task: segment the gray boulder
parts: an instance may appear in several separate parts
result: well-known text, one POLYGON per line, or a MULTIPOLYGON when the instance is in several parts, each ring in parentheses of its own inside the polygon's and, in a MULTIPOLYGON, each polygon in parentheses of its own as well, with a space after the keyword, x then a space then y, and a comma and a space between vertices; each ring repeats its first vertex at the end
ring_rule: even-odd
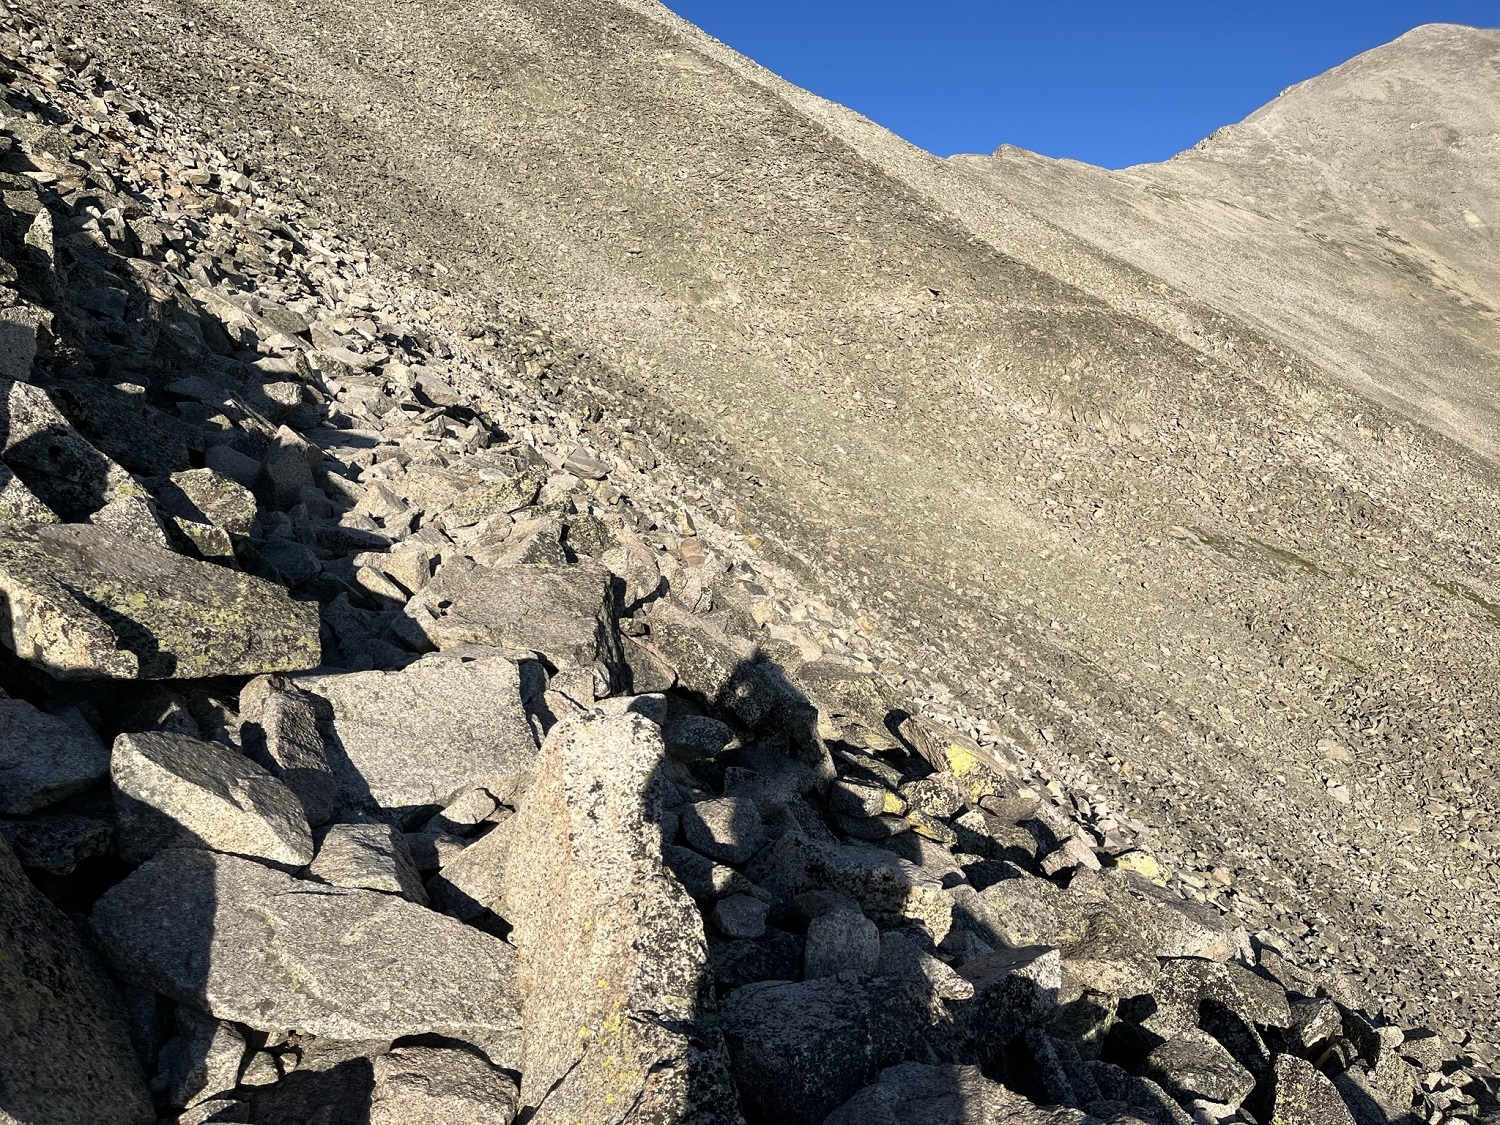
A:
POLYGON ((344 811, 377 811, 404 823, 420 815, 424 820, 460 792, 492 777, 513 788, 531 771, 538 751, 521 702, 520 674, 515 663, 489 650, 473 650, 466 654, 432 654, 398 671, 375 671, 302 677, 293 681, 298 688, 323 701, 322 729, 344 811))
POLYGON ((712 706, 729 711, 745 725, 754 727, 768 716, 780 701, 774 685, 762 674, 755 645, 744 639, 730 636, 712 622, 693 615, 664 600, 653 604, 650 616, 652 649, 674 670, 683 688, 700 696, 712 706))
POLYGON ((1190 1030, 1177 1034, 1151 1051, 1144 1064, 1144 1074, 1181 1100, 1200 1098, 1234 1107, 1238 1106, 1254 1087, 1255 1080, 1216 1039, 1202 1031, 1190 1030))
POLYGON ((1271 1125, 1355 1125, 1355 1120, 1331 1081, 1309 1062, 1291 1055, 1281 1055, 1274 1060, 1274 1088, 1270 1121, 1271 1125))
POLYGON ((397 896, 304 881, 252 861, 201 850, 181 849, 165 852, 127 877, 98 900, 92 916, 93 927, 112 964, 125 979, 182 1003, 205 1008, 216 1017, 270 1032, 290 1029, 339 1041, 389 1040, 410 1035, 441 1034, 479 1045, 494 1058, 513 1063, 518 1057, 519 1015, 513 950, 502 942, 397 896))
POLYGON ((467 645, 525 649, 541 653, 559 670, 590 668, 598 661, 615 668, 622 660, 614 622, 611 576, 603 568, 587 563, 565 566, 517 566, 498 568, 476 566, 466 572, 446 565, 433 581, 415 593, 404 609, 433 646, 441 650, 467 645))
POLYGON ((56 523, 61 521, 8 467, 0 463, 0 527, 38 523, 56 523))
POLYGON ((904 1061, 913 1052, 927 1051, 917 1040, 927 1024, 930 995, 923 983, 883 977, 860 981, 845 977, 796 982, 769 980, 746 985, 725 996, 720 1018, 737 1085, 750 1119, 796 1125, 819 1125, 829 1113, 849 1099, 880 1067, 904 1061))
POLYGON ((877 927, 853 905, 848 909, 837 909, 818 914, 808 925, 803 977, 809 980, 849 973, 864 976, 873 975, 879 966, 881 952, 881 936, 877 927))
POLYGON ((875 922, 897 923, 901 918, 926 925, 936 943, 946 936, 952 922, 952 904, 939 880, 908 861, 880 848, 822 843, 789 833, 758 855, 745 872, 753 882, 785 900, 807 891, 821 888, 836 891, 852 897, 875 922))
POLYGON ((82 789, 105 776, 109 769, 109 751, 76 710, 52 716, 19 699, 0 698, 0 813, 15 816, 36 811, 82 789))
POLYGON ((489 913, 498 914, 503 910, 507 872, 514 835, 514 818, 508 818, 495 826, 490 832, 469 845, 442 866, 441 871, 429 881, 427 888, 433 907, 468 922, 489 913))
POLYGON ((159 1064, 161 1076, 166 1086, 168 1100, 173 1106, 190 1107, 231 1091, 237 1086, 247 1047, 244 1037, 230 1024, 215 1019, 183 1005, 177 1012, 179 1032, 163 1049, 159 1064))
POLYGON ((721 797, 688 805, 682 811, 682 828, 689 844, 699 852, 715 860, 739 866, 748 861, 764 842, 765 831, 754 801, 741 797, 721 797))
POLYGON ((0 1120, 35 1125, 146 1125, 156 1118, 132 1045, 119 998, 90 953, 83 947, 71 922, 32 887, 5 843, 0 841, 0 1018, 0 1120))
POLYGON ((1035 1125, 1088 1125, 1095 1120, 1080 1111, 1067 1109, 1046 1109, 1034 1106, 1023 1097, 984 1077, 977 1066, 934 1066, 915 1063, 904 1063, 881 1071, 878 1082, 862 1090, 824 1120, 824 1125, 1035 1125))
POLYGON ((240 738, 245 752, 283 782, 300 799, 311 825, 327 823, 337 812, 337 784, 325 750, 313 698, 298 690, 280 676, 259 676, 242 689, 239 699, 240 738))
POLYGON ((641 1121, 693 1120, 732 1123, 739 1117, 715 1036, 703 922, 692 900, 664 866, 658 817, 662 795, 658 772, 665 751, 658 726, 637 714, 616 718, 588 714, 558 723, 543 745, 535 782, 515 817, 505 890, 505 909, 520 956, 520 985, 524 1008, 523 1101, 538 1106, 535 1124, 617 1122, 625 1106, 641 1121))
POLYGON ((245 574, 181 556, 101 527, 70 524, 14 529, 0 540, 0 594, 5 598, 8 620, 0 621, 0 639, 20 656, 62 679, 140 678, 145 679, 195 678, 309 668, 321 661, 317 606, 292 601, 283 588, 245 574))
POLYGON ((365 889, 398 895, 420 905, 427 905, 428 897, 404 836, 389 824, 339 824, 331 826, 322 835, 315 858, 307 871, 310 876, 332 886, 365 889))
POLYGON ((374 1089, 371 1096, 369 1125, 432 1125, 438 1121, 467 1125, 511 1125, 519 1109, 519 1093, 511 1078, 478 1054, 454 1048, 407 1046, 378 1057, 374 1063, 374 1089))
POLYGON ((259 858, 297 868, 313 859, 313 844, 303 807, 292 792, 253 761, 221 745, 170 732, 121 734, 115 741, 110 770, 114 793, 121 856, 128 862, 143 862, 167 848, 199 847, 259 858))

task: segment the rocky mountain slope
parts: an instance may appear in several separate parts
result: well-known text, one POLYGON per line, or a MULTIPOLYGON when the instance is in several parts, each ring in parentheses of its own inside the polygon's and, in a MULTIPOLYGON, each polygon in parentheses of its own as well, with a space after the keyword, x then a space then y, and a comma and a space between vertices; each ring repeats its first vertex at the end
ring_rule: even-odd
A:
MULTIPOLYGON (((1303 339, 1292 293, 1324 267, 1290 262, 1280 288, 1177 273, 1105 234, 1136 181, 1030 159, 940 162, 756 69, 652 3, 202 3, 12 7, 6 36, 4 389, 0 811, 0 999, 15 1013, 0 1066, 0 1113, 18 1121, 849 1121, 918 1114, 949 1122, 1492 1120, 1496 868, 1490 700, 1494 478, 1483 430, 1447 415, 1488 348, 1482 166, 1457 226, 1429 186, 1381 228, 1449 264, 1437 327, 1375 372, 1339 349, 1353 322, 1303 339)), ((1491 37, 1448 29, 1352 64, 1351 98, 1383 68, 1470 83, 1423 111, 1480 129, 1491 37)), ((1348 187, 1318 219, 1367 240, 1348 187)), ((1284 181, 1250 140, 1219 162, 1284 181)), ((1339 100, 1309 85, 1289 123, 1339 100)), ((1369 306, 1401 304, 1370 265, 1369 306)))

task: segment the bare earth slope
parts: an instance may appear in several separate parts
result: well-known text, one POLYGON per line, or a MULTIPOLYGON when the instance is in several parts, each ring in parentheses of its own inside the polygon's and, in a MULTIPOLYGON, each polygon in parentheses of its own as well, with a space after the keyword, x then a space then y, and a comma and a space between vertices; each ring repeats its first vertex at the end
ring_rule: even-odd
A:
MULTIPOLYGON (((256 176, 300 187, 331 222, 444 286, 527 309, 615 367, 604 406, 704 479, 704 506, 737 516, 845 605, 912 679, 940 681, 1103 800, 1152 822, 1188 886, 1257 927, 1278 928, 1367 984, 1403 1020, 1468 1025, 1482 1054, 1497 1022, 1500 948, 1494 630, 1500 625, 1494 405, 1482 377, 1497 353, 1494 274, 1484 265, 1496 187, 1480 148, 1492 67, 1460 65, 1451 80, 1474 147, 1472 221, 1449 222, 1430 184, 1412 195, 1413 213, 1373 212, 1368 186, 1328 168, 1343 110, 1327 109, 1328 135, 1294 163, 1258 140, 1121 176, 1024 157, 946 164, 775 80, 646 1, 151 0, 147 5, 91 0, 50 13, 113 72, 192 120, 256 176)), ((1448 56, 1421 36, 1391 49, 1395 65, 1424 73, 1448 56)), ((1299 117, 1269 113, 1256 128, 1300 136, 1299 117)), ((1494 40, 1451 32, 1463 50, 1492 59, 1494 40)), ((1296 95, 1313 118, 1327 101, 1315 82, 1296 95)), ((1393 108, 1427 88, 1413 82, 1388 94, 1393 108)), ((1369 120, 1370 145, 1400 143, 1369 120)))

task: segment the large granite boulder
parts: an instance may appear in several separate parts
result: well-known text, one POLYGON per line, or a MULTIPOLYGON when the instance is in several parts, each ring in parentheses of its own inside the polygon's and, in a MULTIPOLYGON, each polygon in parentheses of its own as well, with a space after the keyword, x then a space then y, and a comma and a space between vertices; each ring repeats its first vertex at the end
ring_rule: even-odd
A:
POLYGON ((99 526, 70 524, 11 529, 0 541, 0 591, 6 607, 0 618, 0 640, 23 658, 64 679, 165 679, 247 674, 314 667, 321 659, 317 606, 293 601, 283 588, 239 572, 187 558, 99 526))
POLYGON ((612 579, 606 570, 590 563, 563 566, 523 565, 493 568, 478 565, 467 571, 445 566, 431 583, 412 597, 405 609, 436 649, 445 649, 474 644, 536 651, 560 670, 588 668, 601 661, 612 667, 621 663, 620 649, 614 621, 612 579))
POLYGON ((0 839, 0 1121, 40 1125, 144 1125, 156 1118, 129 1036, 118 996, 66 917, 32 887, 5 842, 0 839))
POLYGON ((180 849, 163 853, 107 892, 96 905, 91 920, 102 947, 123 978, 227 1020, 265 1031, 293 1029, 338 1041, 374 1041, 426 1034, 446 1035, 483 1047, 491 1058, 511 1066, 518 1057, 519 1005, 515 988, 515 953, 507 944, 393 894, 312 883, 248 860, 200 850, 180 849))
POLYGON ((401 822, 430 815, 461 791, 483 781, 509 791, 521 786, 533 767, 538 749, 522 704, 520 671, 514 662, 495 652, 474 649, 464 654, 432 654, 398 671, 374 671, 302 677, 291 682, 325 706, 321 722, 341 806, 347 811, 376 811, 401 822))
POLYGON ((302 805, 290 789, 248 758, 221 745, 170 732, 120 734, 114 745, 111 766, 121 856, 129 862, 142 862, 167 848, 200 846, 295 867, 307 864, 314 857, 313 841, 302 805))
POLYGON ((88 786, 108 773, 110 754, 100 739, 75 710, 59 715, 48 714, 19 699, 0 698, 0 815, 22 815, 36 811, 88 786))
POLYGON ((658 815, 662 795, 657 773, 665 751, 658 726, 637 714, 614 718, 589 713, 557 724, 543 746, 533 786, 514 819, 505 884, 505 909, 520 956, 520 988, 524 1011, 523 1102, 539 1106, 534 1125, 615 1122, 628 1106, 639 1121, 735 1122, 739 1117, 714 1025, 703 923, 693 900, 664 866, 658 815))

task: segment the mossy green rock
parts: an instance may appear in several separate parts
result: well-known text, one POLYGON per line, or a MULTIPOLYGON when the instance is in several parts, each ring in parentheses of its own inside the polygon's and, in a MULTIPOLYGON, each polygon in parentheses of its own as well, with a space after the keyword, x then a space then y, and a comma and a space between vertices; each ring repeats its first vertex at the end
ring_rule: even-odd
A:
POLYGON ((66 524, 14 529, 0 542, 0 640, 23 658, 64 679, 175 679, 309 669, 321 660, 317 605, 295 602, 280 586, 225 568, 190 559, 92 525, 66 524))

